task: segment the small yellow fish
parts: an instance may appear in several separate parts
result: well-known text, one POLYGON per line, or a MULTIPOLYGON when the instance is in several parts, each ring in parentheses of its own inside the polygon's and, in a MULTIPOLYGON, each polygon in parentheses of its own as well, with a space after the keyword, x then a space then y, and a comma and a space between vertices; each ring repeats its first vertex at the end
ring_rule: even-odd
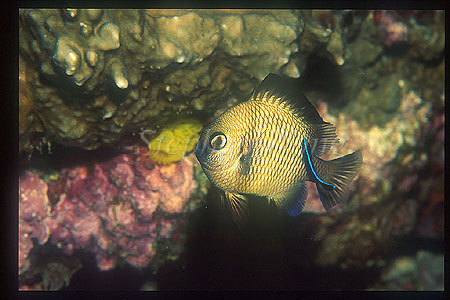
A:
POLYGON ((237 105, 225 111, 202 131, 194 150, 203 170, 212 183, 224 191, 232 210, 234 219, 238 225, 242 225, 248 214, 247 195, 263 196, 274 201, 277 207, 283 209, 292 217, 301 213, 307 196, 306 181, 315 181, 323 206, 327 210, 336 205, 346 203, 349 192, 349 185, 358 173, 362 163, 362 156, 359 150, 355 152, 333 160, 325 161, 317 157, 327 152, 338 141, 335 127, 322 119, 315 108, 294 83, 275 74, 269 74, 254 91, 249 101, 237 105))

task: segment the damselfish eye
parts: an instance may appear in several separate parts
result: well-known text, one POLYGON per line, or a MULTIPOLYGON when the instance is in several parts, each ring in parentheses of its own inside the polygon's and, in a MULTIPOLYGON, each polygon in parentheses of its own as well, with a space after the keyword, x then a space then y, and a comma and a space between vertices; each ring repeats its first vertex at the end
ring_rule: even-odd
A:
POLYGON ((226 137, 223 133, 217 132, 211 136, 210 143, 211 147, 215 150, 219 150, 226 146, 227 141, 226 137))

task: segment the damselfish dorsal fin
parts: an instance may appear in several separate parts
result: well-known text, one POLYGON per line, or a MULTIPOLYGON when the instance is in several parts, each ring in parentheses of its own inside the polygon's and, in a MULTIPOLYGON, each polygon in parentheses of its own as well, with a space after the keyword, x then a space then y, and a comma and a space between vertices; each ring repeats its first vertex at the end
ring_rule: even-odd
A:
POLYGON ((251 99, 268 100, 274 95, 274 100, 280 98, 281 102, 287 103, 299 117, 303 118, 307 122, 311 124, 322 124, 323 120, 315 108, 303 93, 297 79, 289 78, 285 78, 270 72, 253 92, 251 99))
POLYGON ((339 139, 337 138, 336 129, 332 124, 327 122, 323 122, 322 124, 312 126, 315 128, 315 132, 310 140, 312 144, 313 143, 311 152, 313 155, 320 156, 325 153, 329 151, 332 146, 339 142, 339 139))
POLYGON ((288 105, 288 106, 297 117, 314 128, 313 135, 311 136, 312 148, 312 154, 319 156, 327 152, 332 146, 338 142, 336 132, 336 128, 331 124, 324 121, 315 108, 303 92, 300 84, 297 79, 290 78, 286 78, 270 73, 265 78, 253 92, 251 100, 262 101, 279 101, 288 105))

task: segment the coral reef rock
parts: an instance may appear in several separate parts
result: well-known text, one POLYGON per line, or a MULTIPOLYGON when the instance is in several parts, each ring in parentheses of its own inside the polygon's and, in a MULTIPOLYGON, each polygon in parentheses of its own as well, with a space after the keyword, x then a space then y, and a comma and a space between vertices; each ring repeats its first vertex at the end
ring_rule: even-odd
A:
MULTIPOLYGON (((38 73, 31 84, 34 102, 32 113, 37 114, 48 138, 62 144, 93 149, 105 144, 112 144, 127 132, 136 131, 143 127, 152 128, 178 115, 189 115, 202 110, 212 111, 225 106, 228 99, 234 95, 248 95, 253 87, 269 73, 282 71, 293 77, 299 76, 294 57, 298 50, 296 40, 303 28, 303 22, 299 12, 294 10, 145 10, 79 9, 20 9, 19 14, 19 52, 23 60, 27 61, 28 67, 38 73)), ((31 106, 22 101, 20 106, 21 116, 28 114, 31 106)), ((21 128, 27 127, 26 119, 21 117, 21 128)))
POLYGON ((187 156, 180 162, 164 166, 156 165, 147 158, 148 151, 145 147, 135 148, 134 154, 122 154, 103 162, 63 169, 56 175, 48 177, 47 183, 31 172, 26 172, 20 179, 19 273, 23 273, 29 266, 28 255, 33 245, 31 238, 36 238, 39 244, 50 243, 55 245, 68 255, 73 255, 74 250, 81 249, 95 254, 99 270, 107 270, 114 268, 121 260, 138 268, 145 268, 150 262, 157 265, 168 259, 175 259, 183 250, 185 231, 188 212, 196 208, 200 202, 196 192, 198 186, 194 179, 193 155, 187 156))
POLYGON ((443 188, 444 184, 443 173, 443 165, 442 112, 434 114, 429 103, 425 103, 412 91, 403 90, 399 112, 389 123, 382 127, 373 126, 367 131, 360 128, 357 122, 341 113, 337 118, 328 114, 325 103, 319 104, 319 110, 324 119, 336 125, 341 142, 333 147, 330 152, 324 155, 326 160, 360 148, 364 158, 363 168, 351 188, 351 198, 344 211, 331 211, 324 215, 320 206, 320 200, 313 186, 310 190, 311 194, 304 211, 321 214, 310 220, 310 226, 314 229, 313 240, 321 244, 316 259, 317 264, 323 266, 337 265, 344 269, 358 269, 384 265, 383 255, 389 246, 389 241, 397 236, 414 235, 430 238, 443 238, 443 188))
POLYGON ((29 262, 27 258, 30 251, 33 247, 32 238, 36 239, 40 245, 47 242, 50 236, 51 231, 54 226, 50 217, 50 205, 47 193, 48 187, 46 183, 33 173, 28 172, 19 179, 19 256, 18 260, 19 266, 19 274, 23 273, 29 266, 29 262))
POLYGON ((381 277, 381 282, 370 288, 370 290, 407 290, 430 291, 444 291, 444 259, 443 255, 435 254, 425 251, 419 250, 415 257, 403 256, 396 259, 390 264, 384 268, 381 277))

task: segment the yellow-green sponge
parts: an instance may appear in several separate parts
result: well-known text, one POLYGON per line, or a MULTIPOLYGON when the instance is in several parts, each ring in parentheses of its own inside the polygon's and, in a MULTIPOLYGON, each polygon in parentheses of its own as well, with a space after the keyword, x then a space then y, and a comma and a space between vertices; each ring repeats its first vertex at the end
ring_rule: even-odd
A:
POLYGON ((148 155, 150 159, 160 164, 168 164, 179 161, 184 157, 185 153, 192 151, 199 137, 199 133, 202 129, 202 125, 199 121, 192 119, 185 119, 174 122, 163 129, 160 134, 151 141, 148 146, 149 150, 148 155))

